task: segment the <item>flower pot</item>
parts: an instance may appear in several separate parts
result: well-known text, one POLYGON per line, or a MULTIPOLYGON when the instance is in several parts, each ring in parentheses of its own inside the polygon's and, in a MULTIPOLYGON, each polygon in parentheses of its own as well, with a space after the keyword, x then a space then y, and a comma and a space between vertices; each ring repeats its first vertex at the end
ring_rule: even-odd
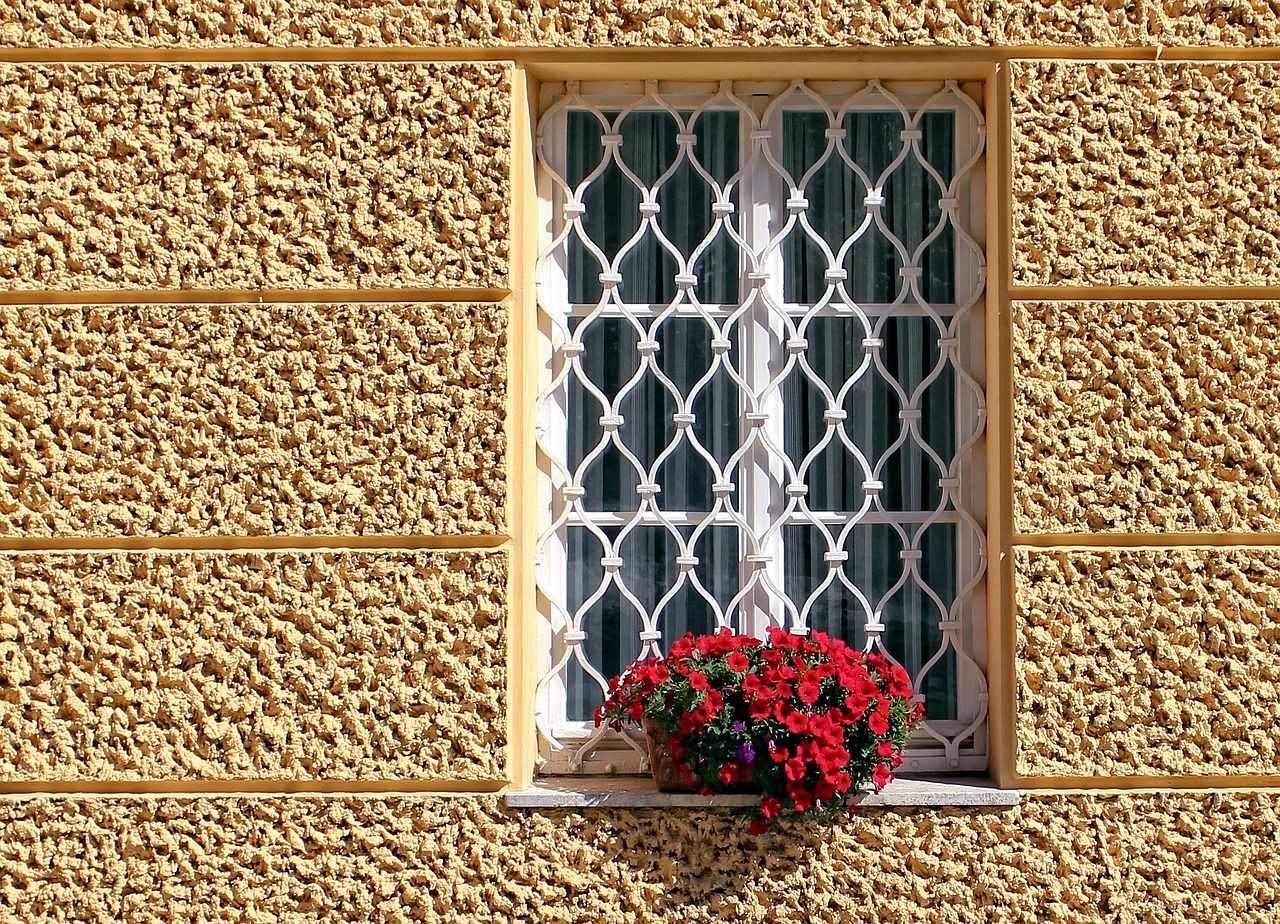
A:
POLYGON ((647 738, 651 772, 660 792, 683 792, 696 791, 701 788, 703 782, 700 776, 687 769, 683 762, 676 760, 672 754, 670 737, 666 730, 654 720, 645 718, 642 722, 647 738))

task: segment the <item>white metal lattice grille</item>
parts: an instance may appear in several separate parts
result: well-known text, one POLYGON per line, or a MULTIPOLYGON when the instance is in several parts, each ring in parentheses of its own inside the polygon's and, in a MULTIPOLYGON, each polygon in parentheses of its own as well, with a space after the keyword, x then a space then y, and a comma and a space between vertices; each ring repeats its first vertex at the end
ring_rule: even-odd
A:
POLYGON ((770 623, 801 633, 819 628, 888 655, 908 669, 928 709, 923 733, 908 753, 905 770, 980 769, 985 766, 984 588, 983 461, 982 317, 985 265, 980 243, 985 129, 973 88, 956 84, 806 83, 644 84, 546 86, 536 154, 547 239, 537 267, 544 385, 537 403, 544 522, 538 546, 538 585, 545 641, 537 707, 544 770, 640 770, 645 756, 637 741, 594 729, 587 720, 612 674, 636 658, 658 653, 682 632, 726 626, 758 634, 770 623))

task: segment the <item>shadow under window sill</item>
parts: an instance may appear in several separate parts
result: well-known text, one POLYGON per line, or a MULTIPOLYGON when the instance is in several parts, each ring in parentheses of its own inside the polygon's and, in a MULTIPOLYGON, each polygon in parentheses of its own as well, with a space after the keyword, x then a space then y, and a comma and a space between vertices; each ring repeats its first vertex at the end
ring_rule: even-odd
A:
MULTIPOLYGON (((758 804, 760 796, 753 794, 729 794, 704 796, 693 793, 660 793, 650 776, 563 776, 538 778, 528 789, 508 791, 503 798, 511 808, 637 808, 660 807, 691 808, 741 808, 758 804)), ((941 808, 963 807, 986 808, 1012 807, 1022 799, 1019 791, 999 789, 988 778, 979 776, 921 777, 897 777, 879 793, 865 792, 854 801, 862 808, 889 808, 908 807, 941 808)))

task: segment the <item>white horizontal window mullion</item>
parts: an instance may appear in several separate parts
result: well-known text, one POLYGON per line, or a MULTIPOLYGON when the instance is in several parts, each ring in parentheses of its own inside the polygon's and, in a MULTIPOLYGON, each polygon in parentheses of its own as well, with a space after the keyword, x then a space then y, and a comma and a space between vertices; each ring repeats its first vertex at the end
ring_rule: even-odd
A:
POLYGON ((786 523, 799 524, 815 521, 838 526, 850 524, 882 524, 921 525, 927 522, 948 523, 961 523, 964 519, 963 514, 955 511, 882 511, 870 510, 864 513, 845 511, 810 511, 806 513, 793 513, 786 518, 786 523))
POLYGON ((702 512, 674 511, 635 511, 625 512, 588 511, 571 513, 566 520, 567 526, 590 523, 599 526, 609 526, 620 527, 634 521, 641 525, 655 527, 668 523, 678 526, 696 526, 706 523, 728 527, 736 527, 736 521, 728 515, 702 512))

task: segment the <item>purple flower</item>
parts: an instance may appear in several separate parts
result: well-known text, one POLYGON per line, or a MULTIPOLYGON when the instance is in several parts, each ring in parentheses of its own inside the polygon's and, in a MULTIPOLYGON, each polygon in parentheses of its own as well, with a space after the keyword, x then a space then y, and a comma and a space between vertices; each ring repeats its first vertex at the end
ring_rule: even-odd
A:
POLYGON ((741 721, 736 721, 732 724, 732 728, 734 731, 741 732, 745 730, 745 723, 741 721))
POLYGON ((735 762, 741 765, 745 765, 754 761, 756 754, 755 750, 748 744, 743 744, 737 751, 735 755, 735 762))

